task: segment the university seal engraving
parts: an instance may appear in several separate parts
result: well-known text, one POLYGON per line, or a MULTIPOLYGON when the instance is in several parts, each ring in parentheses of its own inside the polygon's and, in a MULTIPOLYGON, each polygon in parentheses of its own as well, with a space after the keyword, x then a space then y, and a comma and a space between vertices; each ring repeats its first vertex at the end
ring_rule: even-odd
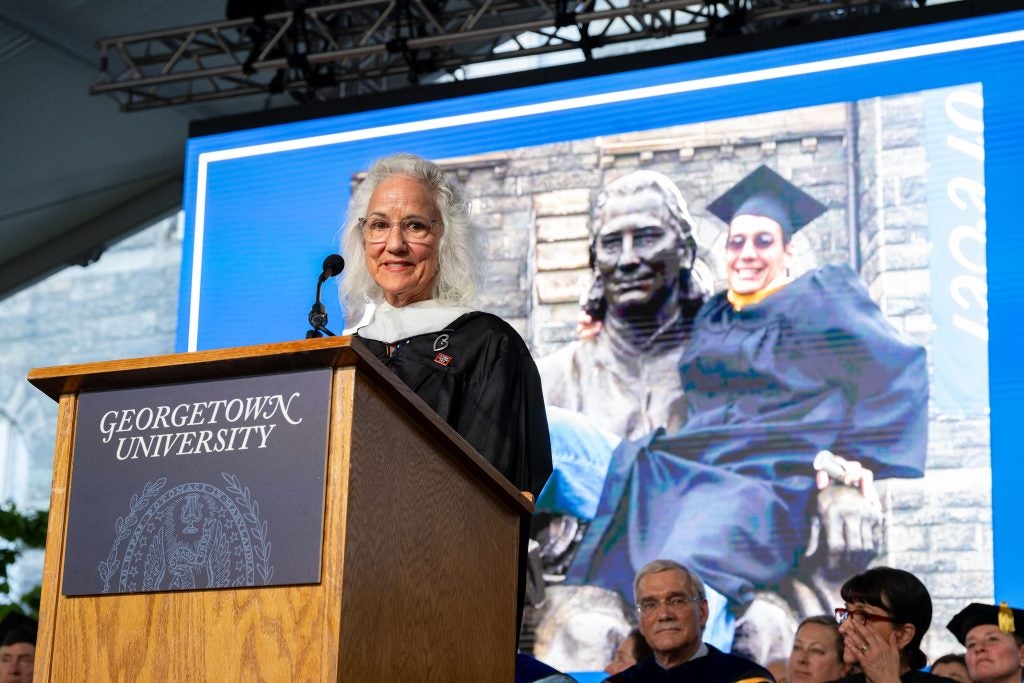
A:
POLYGON ((260 519, 259 506, 234 474, 222 473, 224 488, 201 482, 184 483, 164 491, 167 480, 162 478, 146 483, 141 494, 133 495, 129 502, 127 514, 118 518, 114 525, 115 537, 109 554, 97 567, 103 584, 102 592, 141 592, 269 585, 275 568, 270 563, 271 544, 267 534, 267 521, 260 519))

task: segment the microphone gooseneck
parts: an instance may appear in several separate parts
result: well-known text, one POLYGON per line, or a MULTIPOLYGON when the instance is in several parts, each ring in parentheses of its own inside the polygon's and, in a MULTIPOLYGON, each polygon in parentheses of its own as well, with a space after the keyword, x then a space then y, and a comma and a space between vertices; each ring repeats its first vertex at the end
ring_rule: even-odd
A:
POLYGON ((329 279, 341 273, 344 267, 344 260, 339 254, 329 254, 322 263, 322 271, 317 281, 315 299, 308 316, 308 321, 312 328, 306 332, 306 338, 316 338, 324 335, 335 336, 335 334, 326 328, 328 318, 326 310, 321 301, 321 293, 322 285, 329 279))

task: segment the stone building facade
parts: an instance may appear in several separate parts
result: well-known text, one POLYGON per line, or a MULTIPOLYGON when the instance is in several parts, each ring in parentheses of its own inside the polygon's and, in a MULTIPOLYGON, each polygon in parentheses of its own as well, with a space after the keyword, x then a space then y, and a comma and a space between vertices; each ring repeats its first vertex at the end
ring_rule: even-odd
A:
MULTIPOLYGON (((182 235, 179 219, 172 216, 110 247, 92 265, 69 267, 35 285, 0 300, 0 455, 4 470, 0 479, 0 500, 13 500, 21 510, 48 508, 56 430, 57 404, 25 381, 29 368, 62 365, 170 353, 174 352, 182 235)), ((17 595, 39 582, 42 571, 42 550, 25 553, 12 572, 13 592, 17 595)))

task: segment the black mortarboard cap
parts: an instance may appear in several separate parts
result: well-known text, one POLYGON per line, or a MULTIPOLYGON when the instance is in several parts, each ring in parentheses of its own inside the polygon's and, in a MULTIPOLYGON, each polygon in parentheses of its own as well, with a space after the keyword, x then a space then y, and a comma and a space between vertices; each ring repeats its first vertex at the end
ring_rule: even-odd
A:
POLYGON ((24 614, 11 610, 0 622, 0 646, 10 645, 20 643, 30 643, 34 645, 36 641, 38 626, 37 622, 24 614))
POLYGON ((779 223, 787 240, 795 233, 826 211, 826 206, 763 164, 706 207, 710 212, 729 225, 735 216, 749 214, 769 217, 779 223))
POLYGON ((963 645, 969 631, 977 626, 987 624, 997 625, 1005 633, 1014 633, 1024 636, 1024 610, 1009 607, 1004 601, 999 606, 976 603, 971 603, 952 618, 946 627, 963 645))

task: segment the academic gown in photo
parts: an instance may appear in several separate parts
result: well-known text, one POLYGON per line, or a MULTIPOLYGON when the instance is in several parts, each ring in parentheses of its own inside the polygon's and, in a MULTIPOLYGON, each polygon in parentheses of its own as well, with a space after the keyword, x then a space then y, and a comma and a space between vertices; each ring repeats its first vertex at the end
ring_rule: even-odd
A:
POLYGON ((688 422, 674 435, 659 431, 640 442, 625 442, 614 452, 596 516, 568 573, 570 582, 602 585, 630 597, 634 573, 649 560, 669 557, 688 565, 734 604, 747 604, 757 589, 773 590, 794 565, 806 545, 815 489, 813 459, 823 448, 872 470, 876 478, 923 476, 926 451, 927 415, 927 373, 924 349, 895 330, 872 300, 857 275, 846 265, 833 265, 805 274, 760 302, 735 311, 723 292, 711 298, 700 311, 679 368, 688 405, 688 422))
POLYGON ((417 335, 390 344, 360 337, 360 341, 516 487, 538 496, 551 472, 551 448, 539 374, 525 343, 517 332, 499 317, 481 312, 471 312, 460 316, 441 330, 417 335))
POLYGON ((774 678, 766 669, 745 658, 721 652, 712 646, 705 644, 708 651, 705 655, 695 658, 669 669, 664 669, 658 664, 653 655, 642 660, 632 667, 606 679, 604 683, 774 683, 774 678))

